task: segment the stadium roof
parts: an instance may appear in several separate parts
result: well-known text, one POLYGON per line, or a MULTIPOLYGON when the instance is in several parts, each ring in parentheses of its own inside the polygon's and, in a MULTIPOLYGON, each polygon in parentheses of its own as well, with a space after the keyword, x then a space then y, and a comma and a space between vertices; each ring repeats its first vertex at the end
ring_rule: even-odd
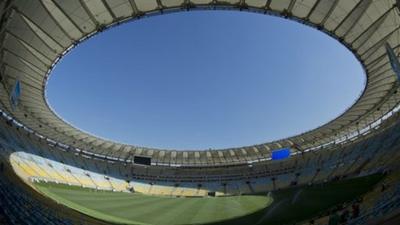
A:
POLYGON ((136 155, 151 157, 153 163, 164 165, 219 165, 248 162, 271 157, 271 150, 286 147, 303 150, 325 144, 358 132, 373 123, 398 105, 400 98, 396 76, 391 68, 385 49, 385 43, 389 43, 399 58, 400 46, 400 0, 226 0, 222 1, 214 0, 41 0, 28 1, 24 0, 5 0, 0 3, 0 45, 1 49, 0 70, 2 81, 0 88, 0 98, 1 108, 21 123, 40 134, 50 138, 58 142, 100 155, 129 161, 136 155), (109 28, 120 23, 153 15, 159 15, 165 13, 200 9, 228 9, 254 12, 284 17, 309 25, 328 34, 342 43, 355 55, 362 65, 367 76, 365 90, 353 106, 337 118, 322 126, 303 134, 272 142, 258 145, 209 151, 181 151, 146 148, 118 143, 100 138, 82 131, 62 120, 48 105, 45 94, 46 83, 53 68, 61 57, 84 40, 109 28), (10 102, 10 95, 18 79, 21 83, 21 94, 18 106, 14 110, 10 102))

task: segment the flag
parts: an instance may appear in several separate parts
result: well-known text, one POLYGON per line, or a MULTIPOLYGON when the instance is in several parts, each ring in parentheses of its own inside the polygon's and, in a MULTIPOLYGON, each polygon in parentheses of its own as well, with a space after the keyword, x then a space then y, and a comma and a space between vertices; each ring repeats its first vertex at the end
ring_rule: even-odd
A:
POLYGON ((20 82, 21 81, 17 80, 16 81, 12 90, 11 89, 10 98, 10 104, 12 108, 12 110, 15 110, 18 105, 21 92, 21 89, 20 82))
POLYGON ((386 43, 385 45, 387 54, 388 55, 391 66, 397 77, 400 82, 400 63, 398 58, 392 48, 389 44, 390 43, 386 43))

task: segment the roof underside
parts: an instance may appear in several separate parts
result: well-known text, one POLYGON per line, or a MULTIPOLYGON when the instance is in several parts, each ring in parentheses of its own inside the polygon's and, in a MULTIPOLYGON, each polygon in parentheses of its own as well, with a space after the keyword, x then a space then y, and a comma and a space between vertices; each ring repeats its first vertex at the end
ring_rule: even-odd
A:
POLYGON ((3 79, 0 88, 0 107, 20 122, 33 130, 58 142, 101 155, 127 160, 136 155, 152 157, 153 163, 191 165, 218 165, 250 161, 269 157, 273 149, 296 145, 300 149, 306 149, 333 141, 339 137, 360 130, 378 119, 398 105, 400 98, 397 81, 384 48, 384 43, 389 42, 398 57, 400 50, 400 13, 395 0, 223 0, 68 0, 5 0, 0 3, 0 49, 0 73, 3 79), (108 141, 84 132, 66 123, 51 110, 45 98, 45 88, 49 73, 60 58, 80 42, 95 34, 121 22, 164 13, 196 9, 229 9, 249 11, 280 16, 310 25, 331 35, 351 50, 362 64, 367 76, 367 82, 363 94, 355 104, 339 117, 316 129, 293 137, 259 145, 230 149, 207 151, 179 151, 144 148, 108 141), (19 106, 12 111, 9 101, 9 96, 16 79, 21 81, 22 92, 19 106))

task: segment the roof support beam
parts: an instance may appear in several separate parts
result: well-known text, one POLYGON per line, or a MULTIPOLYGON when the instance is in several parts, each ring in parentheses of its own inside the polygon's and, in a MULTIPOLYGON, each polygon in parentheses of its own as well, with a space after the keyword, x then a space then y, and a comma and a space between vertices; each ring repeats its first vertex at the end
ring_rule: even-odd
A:
POLYGON ((46 46, 51 50, 59 54, 64 49, 63 45, 48 33, 40 27, 40 26, 30 19, 20 11, 18 9, 14 8, 13 8, 22 18, 30 29, 46 46), (52 44, 54 44, 56 48, 57 49, 52 48, 54 47, 49 45, 52 44), (38 33, 40 33, 45 37, 43 37, 38 33), (46 38, 47 40, 43 39, 46 38), (51 43, 48 42, 50 41, 51 43))
MULTIPOLYGON (((321 25, 324 26, 328 18, 329 18, 336 7, 339 1, 340 0, 333 0, 333 1, 333 3, 328 12, 321 22, 321 25)), ((328 0, 328 1, 332 1, 332 0, 328 0)))
POLYGON ((105 0, 101 0, 103 4, 107 10, 108 12, 112 17, 114 21, 118 18, 116 16, 109 5, 105 0))
POLYGON ((369 39, 365 37, 367 36, 369 37, 371 36, 377 31, 384 22, 387 17, 389 14, 389 12, 395 7, 392 7, 383 14, 375 21, 360 34, 351 42, 351 45, 353 45, 357 42, 360 41, 361 43, 357 45, 360 46, 361 46, 369 39))
POLYGON ((314 11, 318 6, 321 2, 321 1, 325 1, 323 0, 317 0, 315 4, 311 7, 311 10, 310 10, 305 18, 307 20, 309 20, 310 17, 314 11))
POLYGON ((53 13, 51 13, 47 7, 43 2, 42 0, 39 0, 40 4, 44 9, 47 13, 57 26, 64 34, 67 37, 72 41, 74 41, 74 40, 70 35, 59 22, 54 16, 53 13))
POLYGON ((364 51, 360 56, 363 58, 367 59, 370 56, 379 48, 384 47, 384 45, 383 44, 396 32, 400 30, 400 26, 398 27, 397 27, 392 31, 386 35, 381 39, 369 48, 364 51), (368 56, 365 56, 366 55, 368 56))
POLYGON ((133 12, 133 16, 140 16, 141 13, 137 6, 135 2, 135 0, 129 0, 129 2, 132 8, 133 12))
POLYGON ((341 37, 343 37, 352 29, 362 16, 367 8, 369 7, 372 2, 372 0, 362 0, 357 3, 357 4, 345 17, 337 26, 333 31, 336 35, 343 26, 343 30, 338 35, 341 37))
POLYGON ((89 17, 91 21, 95 24, 96 28, 96 29, 100 29, 100 25, 97 20, 94 16, 90 10, 87 6, 85 2, 83 1, 85 0, 79 0, 80 3, 82 7, 85 11, 86 13, 89 17))

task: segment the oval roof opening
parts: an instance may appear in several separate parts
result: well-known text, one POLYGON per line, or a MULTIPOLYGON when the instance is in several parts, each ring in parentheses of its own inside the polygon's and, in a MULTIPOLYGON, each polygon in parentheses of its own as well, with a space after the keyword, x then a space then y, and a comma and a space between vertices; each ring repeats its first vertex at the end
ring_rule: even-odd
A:
POLYGON ((288 20, 257 14, 226 11, 195 11, 151 17, 121 25, 94 37, 83 43, 62 59, 53 72, 47 88, 47 96, 49 103, 62 118, 76 127, 100 137, 139 146, 184 150, 205 150, 252 145, 284 138, 304 132, 322 125, 340 115, 357 100, 364 87, 365 77, 362 68, 352 53, 337 41, 317 30, 288 20))

